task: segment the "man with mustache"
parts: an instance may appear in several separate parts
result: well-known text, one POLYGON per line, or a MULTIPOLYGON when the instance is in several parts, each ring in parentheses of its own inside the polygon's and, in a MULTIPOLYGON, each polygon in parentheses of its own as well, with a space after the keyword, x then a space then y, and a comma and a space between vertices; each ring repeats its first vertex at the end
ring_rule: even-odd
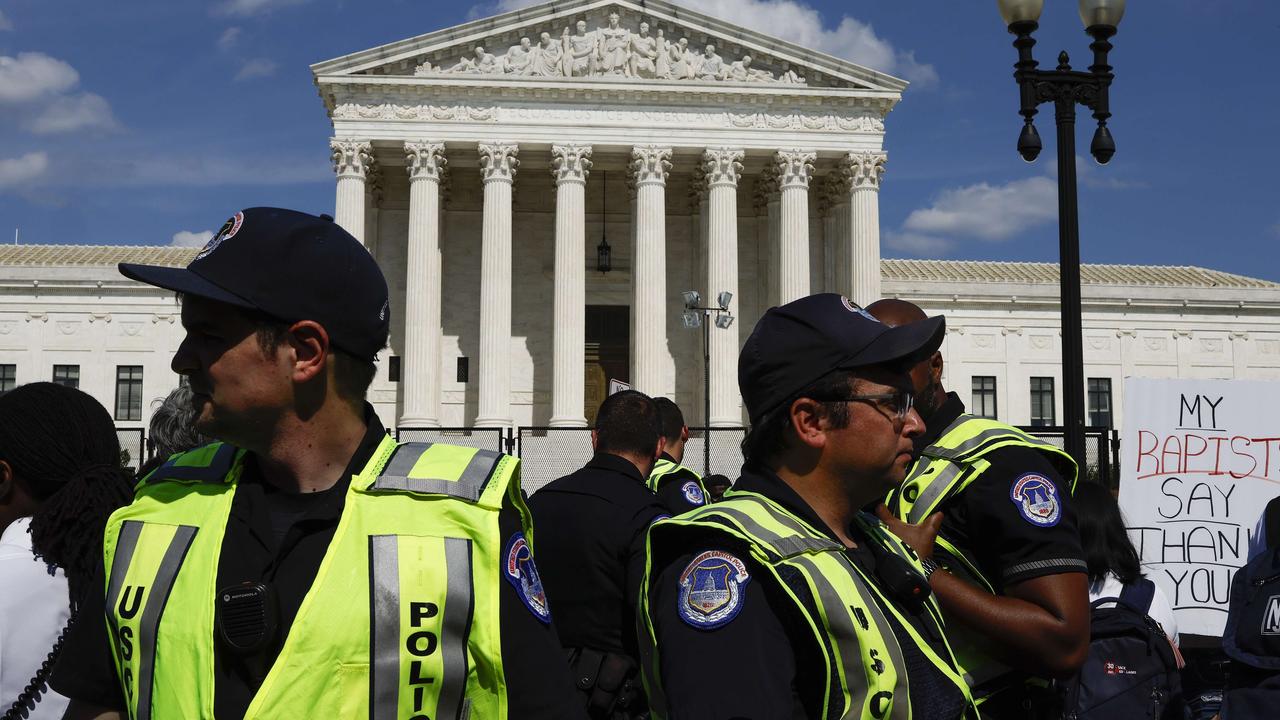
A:
POLYGON ((912 439, 923 431, 905 370, 915 357, 933 353, 945 332, 942 317, 906 328, 888 328, 843 296, 821 293, 768 310, 742 348, 739 360, 739 386, 751 420, 742 475, 722 501, 652 525, 639 628, 645 682, 655 718, 928 718, 938 720, 977 718, 968 689, 954 666, 936 605, 929 597, 927 574, 915 553, 863 509, 901 482, 911 461, 912 439))

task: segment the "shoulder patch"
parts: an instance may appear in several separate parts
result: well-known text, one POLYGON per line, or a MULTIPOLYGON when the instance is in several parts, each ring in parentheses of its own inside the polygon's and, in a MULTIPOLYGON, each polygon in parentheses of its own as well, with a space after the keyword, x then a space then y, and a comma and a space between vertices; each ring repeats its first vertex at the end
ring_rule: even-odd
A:
POLYGON ((685 499, 691 504, 697 506, 705 505, 705 498, 701 489, 696 481, 690 480, 682 484, 681 491, 685 499))
POLYGON ((1061 504, 1057 487, 1051 480, 1038 473, 1025 473, 1014 480, 1010 490, 1010 500, 1014 503, 1022 517, 1031 524, 1041 527, 1052 527, 1057 525, 1061 518, 1061 504))
POLYGON ((750 578, 744 562, 734 555, 723 551, 710 550, 701 553, 691 560, 679 578, 678 614, 686 624, 699 629, 713 629, 721 627, 734 619, 741 609, 745 600, 745 587, 750 578))
POLYGON ((546 595, 530 549, 523 532, 516 532, 507 542, 503 575, 514 588, 522 601, 537 619, 546 624, 551 622, 551 614, 546 595))
POLYGON ((672 516, 669 514, 663 513, 659 513, 652 518, 649 522, 650 526, 660 521, 670 519, 672 516))

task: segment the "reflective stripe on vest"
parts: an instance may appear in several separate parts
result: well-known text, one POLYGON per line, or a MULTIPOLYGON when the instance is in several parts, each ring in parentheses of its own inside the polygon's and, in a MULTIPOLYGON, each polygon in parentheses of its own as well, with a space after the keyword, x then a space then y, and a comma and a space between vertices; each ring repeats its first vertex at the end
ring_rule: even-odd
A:
MULTIPOLYGON (((920 523, 949 499, 961 493, 991 466, 985 455, 1000 448, 1013 446, 1024 447, 1040 452, 1061 472, 1073 493, 1078 475, 1076 462, 1064 451, 1019 429, 996 421, 967 414, 962 414, 945 429, 934 443, 923 450, 901 486, 890 493, 887 503, 894 514, 910 523, 920 523)), ((952 643, 959 666, 969 684, 976 688, 989 681, 1002 679, 1011 669, 987 655, 987 640, 957 625, 952 630, 952 643)), ((996 595, 996 584, 986 577, 964 547, 956 545, 946 536, 938 535, 939 560, 949 559, 948 570, 996 595)), ((975 695, 984 696, 984 691, 975 689, 975 695)))
MULTIPOLYGON (((376 719, 507 717, 507 681, 503 675, 498 611, 503 543, 497 519, 504 500, 528 518, 518 484, 518 459, 444 444, 397 444, 387 436, 362 472, 352 477, 338 527, 276 659, 246 711, 245 718, 343 717, 376 719)), ((219 552, 243 463, 243 452, 230 452, 235 462, 225 467, 226 448, 211 446, 166 462, 169 468, 184 468, 174 482, 159 474, 140 487, 135 502, 111 515, 104 538, 109 630, 130 718, 213 717, 214 599, 219 552), (189 482, 208 479, 215 466, 224 470, 217 482, 189 482)))
POLYGON ((1061 470, 1073 493, 1078 473, 1076 463, 1065 451, 1013 427, 989 419, 963 414, 945 429, 935 443, 924 449, 901 487, 890 493, 888 505, 901 518, 911 523, 918 523, 934 511, 947 499, 961 492, 989 467, 984 455, 1000 447, 1019 446, 1039 451, 1061 470))
MULTIPOLYGON (((925 656, 968 698, 969 692, 952 666, 952 658, 940 658, 884 596, 873 580, 850 560, 844 547, 763 496, 747 492, 732 492, 720 503, 654 524, 649 532, 649 549, 640 617, 644 677, 656 718, 665 716, 667 702, 661 686, 660 658, 650 612, 650 577, 655 567, 655 551, 665 554, 658 562, 693 548, 678 542, 666 549, 669 540, 693 528, 721 532, 750 546, 752 557, 769 572, 761 581, 776 583, 807 620, 824 655, 820 666, 826 668, 822 718, 889 718, 903 720, 910 718, 909 680, 903 654, 883 607, 889 608, 899 626, 903 627, 925 656), (795 572, 779 572, 784 566, 795 572)), ((862 515, 857 521, 869 539, 910 561, 920 571, 916 557, 874 520, 862 515)), ((931 598, 930 616, 941 635, 940 616, 931 598)))
POLYGON ((654 467, 647 480, 647 484, 650 490, 657 493, 664 478, 670 475, 683 470, 689 474, 700 490, 704 499, 704 504, 709 503, 711 497, 704 484, 702 476, 688 468, 665 458, 660 458, 655 463, 654 467))

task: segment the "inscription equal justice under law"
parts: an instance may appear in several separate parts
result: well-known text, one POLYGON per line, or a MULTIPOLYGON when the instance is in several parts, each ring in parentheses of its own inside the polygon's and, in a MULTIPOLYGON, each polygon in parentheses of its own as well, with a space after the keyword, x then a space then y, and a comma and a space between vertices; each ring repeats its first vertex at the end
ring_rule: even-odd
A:
POLYGON ((1234 572, 1246 562, 1250 542, 1261 507, 1254 507, 1258 494, 1254 488, 1240 493, 1241 483, 1280 483, 1280 438, 1227 431, 1220 423, 1227 408, 1223 396, 1180 395, 1177 426, 1170 433, 1138 429, 1136 467, 1131 477, 1141 483, 1159 481, 1158 493, 1143 492, 1144 500, 1155 504, 1144 515, 1145 524, 1128 527, 1144 566, 1158 568, 1170 581, 1161 585, 1174 590, 1170 597, 1175 609, 1211 610, 1226 614, 1234 572))

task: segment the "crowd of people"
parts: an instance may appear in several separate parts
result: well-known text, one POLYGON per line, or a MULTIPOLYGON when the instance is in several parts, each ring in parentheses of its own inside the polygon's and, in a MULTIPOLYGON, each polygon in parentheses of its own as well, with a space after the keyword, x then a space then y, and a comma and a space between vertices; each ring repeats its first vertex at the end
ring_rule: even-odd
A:
POLYGON ((525 496, 515 458, 488 450, 392 440, 365 397, 391 324, 386 280, 363 246, 329 219, 271 207, 238 212, 185 269, 121 264, 124 276, 179 293, 186 336, 171 363, 185 381, 153 413, 155 460, 130 477, 108 412, 84 392, 49 383, 23 385, 0 396, 0 687, 6 718, 598 718, 831 718, 894 719, 1183 718, 1220 711, 1222 720, 1272 717, 1280 688, 1280 502, 1268 507, 1266 542, 1236 578, 1224 647, 1238 667, 1219 705, 1206 710, 1183 697, 1176 620, 1166 597, 1145 577, 1112 493, 1082 481, 1070 455, 1016 428, 966 413, 961 399, 942 386, 944 321, 903 300, 882 300, 865 309, 836 294, 815 294, 766 311, 740 350, 738 383, 750 422, 739 477, 701 476, 681 463, 690 429, 675 402, 628 389, 601 404, 591 434, 594 454, 583 468, 525 496))

